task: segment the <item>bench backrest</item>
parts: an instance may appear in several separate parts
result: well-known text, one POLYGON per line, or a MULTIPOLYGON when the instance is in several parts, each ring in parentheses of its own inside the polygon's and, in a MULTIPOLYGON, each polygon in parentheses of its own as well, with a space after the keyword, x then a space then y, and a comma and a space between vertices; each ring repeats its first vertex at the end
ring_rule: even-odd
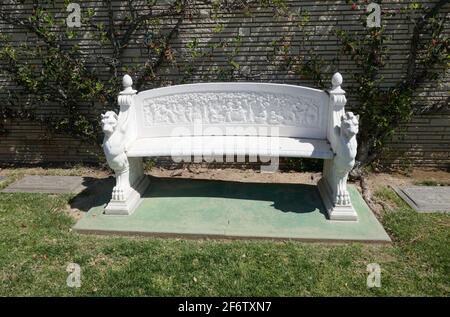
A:
POLYGON ((263 83, 202 83, 196 84, 178 85, 139 92, 134 99, 134 103, 137 138, 188 135, 255 135, 297 137, 321 139, 327 139, 327 123, 329 111, 329 96, 325 91, 292 85, 263 83))

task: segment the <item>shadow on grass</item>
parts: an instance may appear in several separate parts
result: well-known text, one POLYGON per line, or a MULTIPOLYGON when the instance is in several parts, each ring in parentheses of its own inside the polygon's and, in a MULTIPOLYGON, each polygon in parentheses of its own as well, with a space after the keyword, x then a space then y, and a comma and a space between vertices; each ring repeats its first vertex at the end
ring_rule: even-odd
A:
MULTIPOLYGON (((163 197, 199 197, 220 198, 246 200, 271 201, 274 208, 283 212, 305 213, 314 212, 317 208, 325 217, 326 213, 316 186, 312 185, 302 184, 270 183, 257 183, 211 180, 176 178, 146 176, 150 178, 150 185, 142 198, 163 197)), ((109 201, 114 183, 114 178, 112 177, 102 179, 92 182, 91 178, 87 177, 84 185, 88 187, 82 192, 69 201, 71 207, 87 212, 93 207, 104 205, 109 201)))
POLYGON ((99 206, 106 204, 110 200, 111 196, 112 189, 115 183, 115 178, 111 176, 107 178, 103 178, 99 179, 91 177, 83 177, 82 185, 86 188, 78 194, 69 201, 70 208, 75 208, 85 212, 89 211, 91 208, 99 206))

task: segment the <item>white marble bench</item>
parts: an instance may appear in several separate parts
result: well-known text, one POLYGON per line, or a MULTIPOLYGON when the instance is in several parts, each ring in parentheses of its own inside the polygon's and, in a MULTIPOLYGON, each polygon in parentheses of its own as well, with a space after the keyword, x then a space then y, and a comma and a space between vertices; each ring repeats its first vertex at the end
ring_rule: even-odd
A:
POLYGON ((356 151, 356 135, 358 131, 358 117, 344 110, 346 102, 345 91, 341 89, 342 76, 337 72, 332 79, 332 89, 327 91, 291 85, 264 83, 208 83, 179 85, 138 92, 132 89, 132 78, 126 74, 123 79, 124 89, 119 95, 120 114, 109 111, 102 115, 102 127, 105 134, 103 146, 108 163, 116 175, 116 185, 113 190, 111 200, 105 209, 105 214, 130 215, 137 206, 143 193, 149 184, 149 179, 143 175, 142 157, 170 156, 175 160, 191 156, 220 161, 224 157, 242 156, 278 158, 283 157, 299 157, 325 159, 323 176, 318 185, 320 193, 331 220, 357 220, 357 215, 351 203, 346 186, 348 173, 353 168, 356 151))

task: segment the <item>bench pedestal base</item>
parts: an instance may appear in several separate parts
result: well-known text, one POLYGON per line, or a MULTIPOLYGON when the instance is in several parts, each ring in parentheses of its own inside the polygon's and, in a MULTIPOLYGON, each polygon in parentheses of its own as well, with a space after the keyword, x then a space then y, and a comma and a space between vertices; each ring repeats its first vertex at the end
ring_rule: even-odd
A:
POLYGON ((142 196, 149 185, 149 178, 144 175, 142 175, 135 183, 130 189, 126 199, 122 201, 115 200, 111 200, 105 208, 105 214, 110 215, 131 215, 138 206, 141 201, 142 196))
POLYGON ((321 197, 326 209, 330 220, 349 221, 357 221, 358 217, 356 212, 352 205, 340 206, 335 206, 333 203, 333 199, 332 195, 331 190, 325 178, 322 178, 318 183, 318 187, 321 197))

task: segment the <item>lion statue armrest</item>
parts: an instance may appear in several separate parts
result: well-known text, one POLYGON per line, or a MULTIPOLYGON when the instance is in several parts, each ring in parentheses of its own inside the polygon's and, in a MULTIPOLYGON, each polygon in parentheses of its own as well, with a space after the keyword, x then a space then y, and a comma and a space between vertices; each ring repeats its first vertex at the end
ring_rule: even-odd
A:
POLYGON ((113 200, 125 200, 126 192, 130 189, 129 176, 129 163, 125 152, 124 137, 123 133, 119 130, 119 117, 114 111, 108 111, 101 116, 101 125, 104 133, 103 148, 108 164, 115 172, 116 178, 116 185, 113 190, 112 197, 113 200))
POLYGON ((355 164, 355 159, 357 152, 357 143, 356 136, 359 131, 359 115, 355 115, 351 112, 346 112, 341 118, 341 126, 339 130, 339 141, 336 148, 335 171, 337 178, 337 194, 335 198, 336 199, 335 203, 338 205, 350 205, 350 198, 347 189, 347 184, 348 174, 353 168, 355 164))

